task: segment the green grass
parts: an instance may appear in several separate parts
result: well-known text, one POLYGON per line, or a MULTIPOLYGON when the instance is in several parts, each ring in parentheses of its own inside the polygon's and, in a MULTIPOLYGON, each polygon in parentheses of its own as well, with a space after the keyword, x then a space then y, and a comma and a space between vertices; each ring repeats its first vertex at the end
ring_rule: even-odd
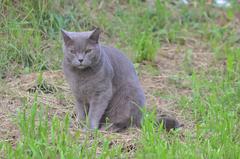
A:
MULTIPOLYGON (((4 84, 9 78, 13 79, 20 75, 36 72, 40 74, 38 81, 42 85, 42 71, 60 69, 63 55, 61 47, 60 29, 80 31, 89 30, 96 26, 100 27, 103 31, 102 42, 114 45, 123 50, 136 62, 137 72, 141 75, 140 65, 142 61, 150 61, 156 63, 158 52, 164 44, 180 47, 189 48, 177 54, 183 54, 183 60, 179 68, 183 71, 182 76, 189 81, 190 95, 181 95, 175 96, 163 90, 154 92, 153 96, 177 101, 177 110, 181 110, 184 119, 194 124, 192 128, 187 128, 184 132, 178 131, 167 133, 154 124, 156 112, 145 112, 143 125, 140 135, 132 143, 137 149, 131 153, 124 151, 125 145, 122 143, 112 144, 111 134, 109 138, 99 131, 85 133, 71 129, 71 117, 67 113, 63 118, 56 115, 49 117, 48 106, 39 103, 37 92, 33 103, 22 101, 22 107, 18 110, 18 114, 14 120, 20 131, 20 139, 13 144, 0 138, 0 154, 5 158, 140 158, 187 158, 236 159, 240 158, 240 120, 239 116, 240 110, 240 67, 239 22, 235 21, 240 8, 235 0, 232 8, 223 9, 215 8, 209 5, 205 5, 204 1, 194 1, 194 5, 186 6, 179 3, 173 4, 167 1, 157 0, 155 5, 151 8, 146 2, 136 0, 120 1, 101 1, 93 0, 91 5, 84 0, 74 1, 55 0, 51 1, 32 1, 26 0, 20 1, 0 0, 0 77, 4 84), (213 53, 213 61, 206 70, 196 70, 193 66, 193 57, 195 49, 191 48, 191 39, 195 40, 195 46, 202 45, 213 53), (226 22, 219 24, 221 18, 226 22)), ((148 65, 142 69, 149 72, 149 76, 157 76, 163 71, 148 65)), ((170 84, 180 89, 179 78, 177 74, 170 84)), ((59 98, 65 98, 63 93, 55 95, 59 98)))
POLYGON ((123 156, 121 153, 121 147, 118 145, 110 149, 109 147, 110 141, 106 140, 98 131, 84 134, 80 132, 76 132, 72 135, 70 132, 70 118, 68 114, 61 120, 55 115, 49 122, 48 117, 48 109, 44 108, 43 106, 38 104, 36 95, 33 105, 24 105, 23 110, 18 113, 17 121, 21 133, 21 137, 14 149, 10 144, 3 144, 1 148, 2 152, 6 158, 86 158, 96 158, 96 156, 100 158, 112 157, 119 156, 123 156), (100 144, 104 153, 97 154, 97 149, 100 144), (85 138, 82 140, 78 140, 82 136, 85 138), (27 109, 28 106, 31 109, 27 109), (95 140, 91 139, 94 138, 95 140))

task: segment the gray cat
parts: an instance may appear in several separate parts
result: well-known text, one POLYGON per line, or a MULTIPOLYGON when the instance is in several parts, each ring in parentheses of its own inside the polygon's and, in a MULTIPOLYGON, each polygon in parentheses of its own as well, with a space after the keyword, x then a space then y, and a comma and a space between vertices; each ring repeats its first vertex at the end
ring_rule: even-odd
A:
POLYGON ((102 127, 106 120, 113 125, 110 127, 114 130, 121 130, 130 126, 140 127, 141 123, 142 114, 140 109, 145 105, 145 96, 140 84, 133 65, 125 55, 115 48, 104 46, 99 44, 100 29, 96 29, 88 32, 69 32, 62 30, 64 59, 63 66, 64 73, 67 80, 76 99, 76 103, 77 117, 80 122, 86 121, 86 116, 90 129, 97 129, 102 127))
POLYGON ((122 129, 131 125, 139 127, 141 122, 141 113, 140 108, 145 105, 145 97, 132 63, 118 50, 114 48, 104 46, 99 44, 99 38, 100 30, 96 29, 88 32, 69 32, 62 30, 63 42, 64 40, 63 48, 64 54, 63 69, 66 78, 76 99, 76 104, 77 116, 80 121, 86 121, 86 115, 88 115, 89 125, 90 129, 96 129, 101 127, 103 122, 104 124, 107 118, 114 129, 122 129))

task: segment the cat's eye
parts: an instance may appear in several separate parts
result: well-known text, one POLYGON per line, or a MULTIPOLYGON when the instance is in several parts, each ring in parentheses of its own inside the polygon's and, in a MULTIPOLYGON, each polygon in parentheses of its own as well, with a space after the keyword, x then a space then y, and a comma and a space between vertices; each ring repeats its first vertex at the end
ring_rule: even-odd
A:
POLYGON ((91 52, 92 50, 91 49, 87 49, 85 52, 86 54, 91 52))
POLYGON ((73 55, 75 52, 72 48, 70 51, 73 55))

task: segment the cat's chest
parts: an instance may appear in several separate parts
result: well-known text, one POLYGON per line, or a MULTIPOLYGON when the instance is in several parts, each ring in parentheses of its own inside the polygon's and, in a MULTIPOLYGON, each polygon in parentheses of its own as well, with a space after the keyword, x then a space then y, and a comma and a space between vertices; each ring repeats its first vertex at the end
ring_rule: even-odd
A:
POLYGON ((95 91, 98 86, 99 84, 100 86, 100 81, 97 79, 91 78, 89 79, 75 79, 75 83, 78 85, 75 86, 75 90, 76 88, 78 92, 79 91, 85 94, 91 92, 95 91))
POLYGON ((84 97, 88 98, 93 95, 97 93, 106 91, 110 87, 111 83, 111 79, 109 77, 102 75, 96 75, 92 76, 82 76, 84 77, 79 76, 75 76, 75 77, 71 83, 73 84, 71 86, 74 93, 82 97, 84 97))

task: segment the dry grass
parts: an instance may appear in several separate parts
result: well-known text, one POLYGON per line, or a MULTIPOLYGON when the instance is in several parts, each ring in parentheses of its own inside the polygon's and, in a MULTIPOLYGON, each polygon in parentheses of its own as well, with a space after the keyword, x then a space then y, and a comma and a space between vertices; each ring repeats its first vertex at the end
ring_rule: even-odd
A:
MULTIPOLYGON (((178 100, 181 95, 191 96, 191 90, 189 86, 190 82, 188 79, 184 78, 181 79, 181 75, 187 76, 183 66, 185 51, 190 48, 192 49, 191 67, 198 70, 206 70, 210 65, 214 64, 213 55, 210 51, 201 46, 187 46, 179 48, 177 45, 165 45, 160 49, 155 63, 144 63, 140 64, 139 69, 140 80, 147 97, 147 105, 150 110, 155 107, 156 107, 159 114, 165 114, 176 117, 181 123, 184 123, 184 128, 181 130, 184 135, 184 131, 189 131, 193 130, 194 124, 194 120, 189 120, 188 116, 184 115, 182 111, 178 106, 178 100), (153 73, 146 68, 150 64, 154 70, 155 68, 156 73, 153 73), (170 97, 168 98, 164 98, 155 93, 158 92, 170 97), (178 74, 180 78, 173 82, 172 78, 178 74)), ((47 93, 37 87, 37 81, 41 73, 33 73, 21 76, 13 79, 9 78, 6 83, 1 92, 1 98, 0 117, 1 121, 0 126, 0 135, 2 139, 9 140, 13 143, 15 143, 20 135, 18 128, 14 120, 17 114, 17 110, 22 108, 23 101, 32 102, 34 101, 34 93, 31 91, 38 91, 38 101, 49 108, 49 116, 50 118, 56 115, 61 118, 67 113, 72 114, 71 130, 73 133, 79 130, 73 114, 74 114, 74 101, 69 88, 64 79, 62 71, 47 71, 42 74, 43 81, 53 88, 57 91, 52 93, 47 92, 47 93)), ((102 132, 107 138, 111 138, 112 144, 122 143, 127 149, 123 151, 131 152, 135 149, 132 141, 136 139, 136 137, 140 135, 140 130, 129 130, 122 133, 116 133, 102 132)))

